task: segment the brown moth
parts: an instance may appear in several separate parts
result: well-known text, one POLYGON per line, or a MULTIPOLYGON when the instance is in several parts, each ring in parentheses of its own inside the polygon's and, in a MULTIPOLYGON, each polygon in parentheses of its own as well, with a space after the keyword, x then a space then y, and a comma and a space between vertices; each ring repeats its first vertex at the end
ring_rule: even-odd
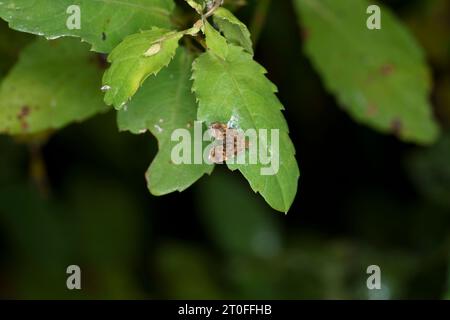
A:
POLYGON ((211 124, 209 128, 211 135, 218 143, 216 146, 211 149, 209 156, 210 161, 217 164, 221 164, 232 158, 239 155, 243 152, 248 148, 248 141, 245 140, 245 137, 242 131, 237 129, 228 127, 228 125, 223 123, 216 122, 211 124))

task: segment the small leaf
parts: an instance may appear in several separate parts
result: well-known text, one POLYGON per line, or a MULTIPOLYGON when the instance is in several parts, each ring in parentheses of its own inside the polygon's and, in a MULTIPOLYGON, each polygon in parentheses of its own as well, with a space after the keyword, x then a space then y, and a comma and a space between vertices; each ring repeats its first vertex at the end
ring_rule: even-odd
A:
POLYGON ((215 54, 223 59, 225 59, 228 53, 228 45, 225 38, 206 21, 205 20, 204 29, 204 30, 206 38, 206 44, 209 50, 215 54))
POLYGON ((178 42, 184 33, 172 32, 166 30, 157 28, 153 28, 152 30, 139 33, 129 36, 118 46, 112 51, 107 60, 112 63, 111 67, 107 70, 103 78, 103 85, 111 88, 106 92, 105 101, 108 105, 112 104, 118 109, 122 108, 125 104, 136 92, 148 76, 155 75, 164 67, 168 65, 173 57, 178 46, 178 42))
POLYGON ((203 6, 199 3, 194 0, 184 0, 194 9, 195 9, 196 12, 201 15, 203 11, 203 6))
POLYGON ((174 6, 173 0, 129 0, 125 1, 107 0, 91 0, 4 0, 0 2, 0 17, 9 22, 10 27, 16 30, 44 36, 49 39, 65 36, 79 37, 84 41, 90 43, 94 51, 108 53, 128 35, 154 27, 171 28, 170 16, 174 6), (67 23, 72 17, 80 21, 80 28, 68 28, 67 23), (79 11, 71 11, 70 7, 78 5, 79 11), (73 16, 79 13, 79 17, 73 16))
POLYGON ((241 46, 249 53, 253 55, 253 47, 250 33, 246 25, 238 19, 228 10, 220 6, 214 13, 213 19, 218 28, 231 43, 241 46))
POLYGON ((97 113, 107 109, 102 100, 102 95, 100 90, 101 82, 102 66, 99 62, 99 56, 88 51, 88 46, 73 39, 64 39, 55 41, 39 40, 32 43, 22 51, 18 62, 6 77, 0 87, 0 132, 12 134, 28 134, 35 133, 49 129, 58 129, 72 122, 81 121, 97 113))
MULTIPOLYGON (((279 170, 272 175, 262 175, 262 169, 267 167, 259 161, 255 164, 227 164, 231 170, 239 169, 248 181, 255 192, 259 192, 274 209, 284 212, 288 211, 296 195, 299 171, 295 158, 295 149, 288 135, 288 129, 285 119, 280 111, 283 107, 275 95, 276 88, 264 75, 266 70, 253 60, 251 55, 245 52, 239 47, 229 44, 229 52, 225 61, 208 51, 195 60, 193 67, 194 91, 199 102, 198 119, 209 124, 216 122, 226 123, 234 119, 236 126, 243 130, 254 129, 279 130, 279 141, 273 141, 279 145, 279 152, 273 151, 272 158, 279 157, 279 170)), ((270 139, 260 138, 258 144, 265 147, 265 151, 274 149, 274 145, 270 139)))
POLYGON ((321 75, 327 89, 337 96, 338 101, 355 120, 382 132, 394 134, 404 141, 426 144, 434 142, 440 131, 434 119, 429 99, 431 85, 430 74, 423 53, 415 40, 402 24, 393 16, 387 8, 382 8, 382 30, 369 30, 366 26, 366 10, 370 3, 365 0, 348 0, 344 1, 328 0, 295 0, 296 7, 304 29, 306 52, 321 75))
POLYGON ((192 137, 194 129, 193 124, 196 119, 197 107, 195 97, 191 91, 192 82, 190 82, 192 58, 184 48, 179 48, 174 60, 156 76, 147 80, 130 102, 127 110, 122 109, 118 113, 118 123, 120 130, 127 130, 137 134, 150 130, 158 140, 159 151, 146 174, 149 190, 156 195, 162 195, 177 191, 183 191, 205 174, 210 174, 215 166, 203 164, 186 164, 176 165, 171 160, 171 151, 179 141, 171 141, 171 136, 174 130, 182 128, 188 129, 192 137))

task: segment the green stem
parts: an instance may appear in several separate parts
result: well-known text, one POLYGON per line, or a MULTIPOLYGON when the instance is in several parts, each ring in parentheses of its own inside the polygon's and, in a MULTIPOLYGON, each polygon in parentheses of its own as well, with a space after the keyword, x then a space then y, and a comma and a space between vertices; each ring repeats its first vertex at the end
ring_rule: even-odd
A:
POLYGON ((203 15, 203 18, 206 19, 212 15, 213 15, 216 10, 222 5, 224 0, 214 0, 214 2, 210 9, 203 15))

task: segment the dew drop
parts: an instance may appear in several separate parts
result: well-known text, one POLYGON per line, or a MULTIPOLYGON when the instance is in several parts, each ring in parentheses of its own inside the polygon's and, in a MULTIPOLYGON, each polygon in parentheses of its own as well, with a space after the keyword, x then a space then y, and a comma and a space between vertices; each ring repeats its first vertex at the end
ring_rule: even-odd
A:
POLYGON ((105 85, 101 87, 101 91, 106 92, 110 90, 112 88, 108 85, 105 85))

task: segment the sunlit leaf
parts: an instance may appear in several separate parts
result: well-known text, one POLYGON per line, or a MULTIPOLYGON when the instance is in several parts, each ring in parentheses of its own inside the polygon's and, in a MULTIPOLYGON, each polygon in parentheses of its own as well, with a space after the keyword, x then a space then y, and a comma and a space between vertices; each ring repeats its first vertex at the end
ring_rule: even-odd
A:
POLYGON ((108 61, 112 63, 111 67, 107 70, 103 78, 103 88, 106 92, 105 97, 105 102, 109 105, 113 104, 118 109, 122 108, 135 93, 143 83, 147 77, 157 74, 162 68, 168 65, 173 57, 178 46, 178 42, 183 34, 176 32, 171 32, 164 29, 154 28, 151 30, 142 32, 129 36, 119 45, 114 49, 108 57, 108 61))

